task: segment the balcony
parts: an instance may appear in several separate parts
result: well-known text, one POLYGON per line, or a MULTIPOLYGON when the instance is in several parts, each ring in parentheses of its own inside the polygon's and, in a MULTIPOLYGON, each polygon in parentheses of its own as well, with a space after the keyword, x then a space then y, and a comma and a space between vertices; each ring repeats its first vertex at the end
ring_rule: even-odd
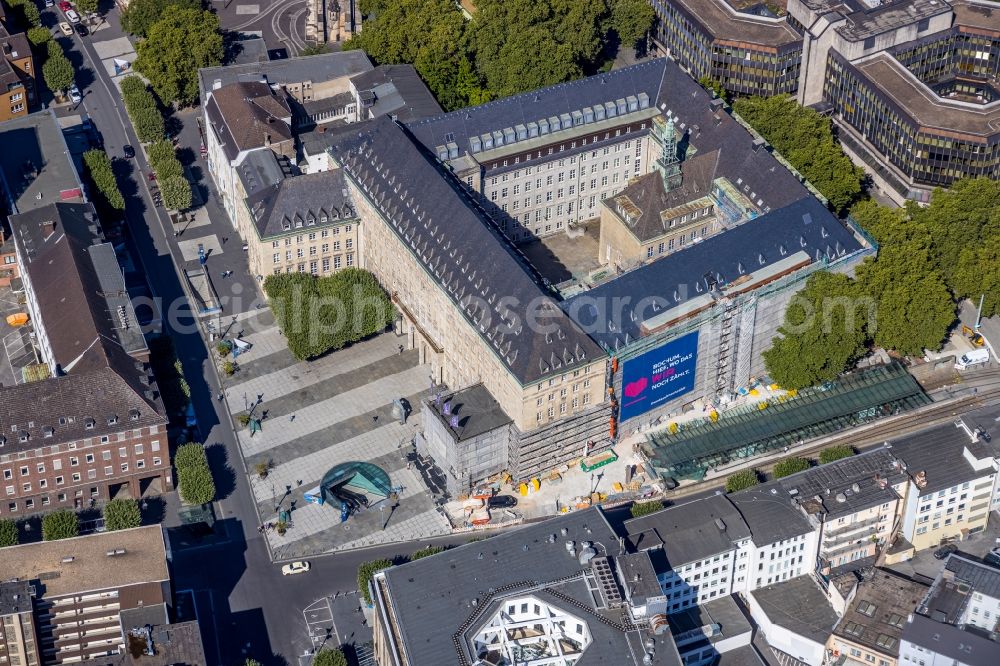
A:
POLYGON ((882 520, 883 516, 879 515, 859 522, 855 522, 840 528, 826 531, 824 535, 824 540, 831 538, 835 538, 853 531, 878 524, 882 520))

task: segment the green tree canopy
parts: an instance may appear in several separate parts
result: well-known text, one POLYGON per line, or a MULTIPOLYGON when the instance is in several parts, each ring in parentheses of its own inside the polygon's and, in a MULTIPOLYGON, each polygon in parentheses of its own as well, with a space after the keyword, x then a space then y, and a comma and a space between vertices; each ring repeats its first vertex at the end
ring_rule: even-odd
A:
POLYGON ((194 103, 198 96, 197 69, 220 64, 224 53, 218 18, 213 13, 189 7, 182 7, 164 13, 161 19, 150 27, 147 38, 138 44, 138 56, 135 62, 135 69, 146 77, 161 100, 170 100, 186 105, 194 103))
POLYGON ((649 500, 651 501, 639 502, 633 502, 630 508, 630 512, 633 518, 635 518, 654 513, 663 509, 663 502, 659 500, 649 500))
POLYGON ((80 14, 85 15, 96 13, 98 9, 98 0, 75 0, 75 7, 80 14))
POLYGON ((439 546, 428 546, 416 551, 409 557, 410 561, 414 561, 437 554, 444 551, 444 548, 439 546))
POLYGON ((121 23, 123 30, 139 37, 146 37, 151 27, 158 22, 168 8, 174 10, 182 8, 189 8, 200 9, 201 5, 198 0, 131 0, 128 5, 128 9, 121 15, 121 23))
POLYGON ((77 513, 69 509, 62 509, 47 514, 43 517, 42 526, 43 540, 50 541, 65 539, 78 536, 79 532, 79 525, 77 513))
POLYGON ((52 40, 52 35, 50 31, 43 27, 37 26, 29 29, 26 34, 31 44, 37 47, 41 46, 52 40))
POLYGON ((979 297, 984 295, 982 315, 987 318, 1000 313, 1000 235, 984 241, 979 245, 963 249, 951 278, 956 296, 971 299, 973 303, 978 303, 979 297))
POLYGON ((7 547, 19 544, 19 534, 17 524, 14 520, 8 519, 0 519, 0 547, 7 547))
POLYGON ((757 471, 754 469, 745 469, 734 473, 727 477, 725 486, 726 492, 735 492, 758 485, 760 481, 757 471))
POLYGON ((835 445, 820 450, 819 460, 820 464, 825 464, 855 455, 855 451, 851 446, 845 445, 835 445))
POLYGON ((103 514, 106 530, 113 531, 135 528, 141 526, 141 515, 137 500, 130 498, 115 498, 106 503, 103 509, 103 514))
POLYGON ((190 182, 183 176, 171 175, 159 181, 164 204, 168 209, 175 210, 185 210, 191 207, 192 201, 192 193, 190 182))
POLYGON ((116 210, 124 210, 124 199, 119 189, 118 184, 113 172, 110 160, 104 150, 92 149, 83 153, 83 160, 90 178, 105 201, 107 205, 116 210))
POLYGON ((392 562, 386 559, 380 559, 362 563, 358 568, 357 579, 358 588, 366 604, 371 605, 372 601, 370 596, 369 585, 374 575, 379 572, 392 566, 392 562))
POLYGON ((634 46, 652 27, 656 15, 651 3, 647 0, 610 0, 611 6, 611 13, 610 22, 612 27, 618 35, 623 47, 634 46))
POLYGON ((208 463, 204 447, 198 443, 189 443, 178 447, 174 458, 181 498, 188 504, 203 504, 211 502, 215 497, 216 489, 208 463))
POLYGON ((809 277, 804 288, 793 298, 785 314, 784 324, 777 330, 781 337, 773 339, 771 348, 762 353, 769 376, 784 388, 799 389, 834 379, 865 353, 867 340, 866 323, 870 301, 865 299, 852 280, 844 275, 820 271, 809 277))
POLYGON ((782 478, 805 470, 809 468, 810 464, 807 459, 799 457, 790 457, 782 460, 775 464, 773 471, 774 478, 782 478))
POLYGON ((50 55, 43 65, 42 69, 43 77, 48 88, 54 92, 64 92, 72 86, 74 81, 74 71, 72 65, 62 52, 56 41, 50 41, 48 46, 55 45, 60 49, 55 54, 50 47, 50 55))
POLYGON ((741 98, 734 103, 734 110, 770 143, 804 176, 825 196, 835 211, 842 211, 860 196, 863 170, 853 164, 835 141, 831 121, 814 110, 800 105, 790 95, 785 94, 767 98, 755 97, 741 98))
POLYGON ((335 648, 323 648, 315 655, 312 664, 315 666, 348 666, 348 661, 342 650, 335 648))

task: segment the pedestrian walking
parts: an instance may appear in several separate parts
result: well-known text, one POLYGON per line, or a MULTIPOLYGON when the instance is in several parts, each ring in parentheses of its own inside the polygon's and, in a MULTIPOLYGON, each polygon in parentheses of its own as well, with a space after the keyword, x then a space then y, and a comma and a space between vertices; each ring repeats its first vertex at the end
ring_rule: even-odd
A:
POLYGON ((293 422, 295 418, 295 414, 293 414, 289 416, 289 422, 293 422))
POLYGON ((398 350, 399 348, 399 352, 400 356, 402 354, 404 350, 404 346, 403 345, 399 345, 398 350))
POLYGON ((378 422, 378 415, 373 415, 372 418, 373 424, 378 422))
POLYGON ((222 237, 221 240, 221 242, 223 245, 227 243, 228 237, 222 237))

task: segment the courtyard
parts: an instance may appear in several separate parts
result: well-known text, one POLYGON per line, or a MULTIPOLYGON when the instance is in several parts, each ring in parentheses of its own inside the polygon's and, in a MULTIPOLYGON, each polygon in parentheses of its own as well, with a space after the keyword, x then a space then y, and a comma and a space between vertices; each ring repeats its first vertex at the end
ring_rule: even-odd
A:
POLYGON ((394 542, 417 540, 451 532, 450 524, 437 507, 442 498, 434 472, 413 459, 411 441, 421 429, 420 403, 432 391, 427 369, 418 365, 418 351, 400 351, 401 339, 388 332, 309 362, 297 361, 289 351, 270 311, 264 309, 240 315, 232 327, 251 348, 238 357, 239 371, 225 383, 226 401, 237 425, 237 434, 261 520, 276 523, 283 512, 289 512, 290 526, 283 537, 272 529, 265 533, 275 561, 394 542), (397 502, 389 498, 358 511, 342 522, 340 505, 310 503, 305 494, 317 489, 323 476, 333 467, 350 462, 371 463, 386 473, 397 502), (392 405, 397 398, 409 404, 412 411, 403 425, 393 417, 392 405), (239 425, 238 415, 248 413, 261 420, 259 433, 239 425), (268 470, 263 477, 255 470, 261 462, 268 470))

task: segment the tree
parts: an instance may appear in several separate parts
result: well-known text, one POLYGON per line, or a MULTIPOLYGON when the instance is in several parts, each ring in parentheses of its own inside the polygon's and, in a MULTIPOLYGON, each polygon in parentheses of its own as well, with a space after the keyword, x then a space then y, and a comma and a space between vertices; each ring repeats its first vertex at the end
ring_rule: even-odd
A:
POLYGON ((216 15, 199 9, 186 7, 164 13, 161 19, 150 27, 147 38, 138 44, 138 56, 134 64, 137 71, 144 74, 161 100, 174 100, 183 106, 194 103, 198 96, 198 69, 220 64, 224 53, 222 36, 219 31, 219 22, 216 15))
POLYGON ((72 538, 78 536, 79 530, 78 515, 70 509, 63 509, 44 515, 42 522, 42 526, 43 540, 50 541, 72 538))
POLYGON ((290 273, 268 276, 264 282, 264 289, 276 318, 294 356, 299 359, 313 358, 382 331, 395 319, 395 310, 388 296, 371 273, 358 268, 347 268, 327 277, 318 277, 303 273, 290 273))
POLYGON ((6 547, 16 545, 19 543, 19 534, 17 525, 15 521, 8 519, 2 519, 0 522, 0 547, 6 547))
POLYGON ((26 22, 32 26, 37 27, 41 26, 41 13, 34 1, 35 0, 28 0, 21 5, 21 6, 26 22))
POLYGON ((200 443, 189 443, 179 447, 175 453, 174 462, 176 468, 181 498, 188 504, 203 504, 211 502, 215 497, 216 489, 208 463, 204 448, 200 443))
POLYGON ((654 10, 649 0, 611 0, 611 11, 610 24, 617 34, 623 47, 630 47, 635 45, 652 27, 655 16, 654 10))
POLYGON ((147 156, 150 164, 159 179, 163 180, 170 177, 183 176, 184 172, 183 167, 177 157, 175 149, 172 142, 166 139, 161 139, 147 146, 147 156))
POLYGON ((773 471, 773 475, 775 479, 785 477, 805 470, 810 467, 809 461, 804 458, 798 457, 790 457, 782 460, 775 464, 773 471))
POLYGON ((1000 240, 1000 233, 995 237, 987 240, 980 245, 963 249, 952 277, 955 294, 961 298, 968 298, 977 303, 980 296, 984 296, 982 315, 987 318, 1000 313, 1000 240))
POLYGON ((825 464, 855 455, 855 451, 852 447, 845 445, 835 445, 825 448, 820 451, 819 460, 820 464, 825 464))
POLYGON ((732 474, 727 477, 725 486, 726 492, 735 492, 755 486, 759 484, 759 477, 756 469, 745 469, 732 474))
POLYGON ((729 98, 729 93, 725 89, 720 82, 707 75, 705 75, 698 79, 698 83, 704 88, 715 96, 728 102, 729 98))
POLYGON ((192 203, 192 193, 189 181, 184 176, 168 176, 160 181, 160 188, 163 198, 163 202, 166 208, 174 210, 184 210, 190 207, 192 203))
POLYGON ((856 271, 857 280, 864 292, 875 300, 876 308, 876 325, 868 330, 876 345, 908 355, 922 355, 925 349, 936 350, 940 348, 955 318, 955 304, 941 274, 933 268, 929 249, 920 242, 912 241, 897 245, 884 245, 876 259, 867 259, 856 271))
POLYGON ((245 661, 244 666, 262 666, 261 663, 256 660, 251 658, 247 658, 245 661))
POLYGON ((83 153, 83 160, 91 180, 110 207, 116 210, 124 210, 124 199, 119 189, 110 160, 103 150, 93 149, 83 153))
POLYGON ((640 502, 633 502, 630 509, 630 512, 633 518, 634 518, 658 512, 664 508, 662 501, 656 500, 650 500, 652 501, 640 502))
POLYGON ((79 14, 86 15, 96 13, 98 9, 98 0, 75 0, 75 5, 79 14))
POLYGON ((359 566, 357 576, 357 582, 359 590, 366 604, 370 606, 372 602, 369 589, 369 584, 376 573, 392 566, 392 562, 385 559, 379 559, 371 561, 364 562, 359 566))
POLYGON ((153 107, 144 107, 128 112, 133 126, 141 142, 146 143, 152 142, 161 139, 164 135, 164 120, 159 110, 153 107))
POLYGON ((410 561, 414 561, 440 553, 444 551, 444 547, 434 546, 428 546, 424 548, 416 551, 409 557, 410 561))
POLYGON ((115 498, 106 503, 103 509, 103 514, 106 530, 115 531, 139 527, 142 521, 138 502, 131 498, 115 498))
POLYGON ((48 46, 56 45, 59 51, 55 55, 50 47, 50 56, 44 64, 42 70, 44 79, 47 86, 51 91, 60 93, 64 92, 73 85, 74 79, 74 71, 72 65, 62 52, 57 42, 51 41, 48 46))
POLYGON ((341 649, 323 648, 315 655, 312 664, 315 666, 348 666, 348 661, 341 649))
POLYGON ((150 362, 168 416, 175 419, 184 414, 190 399, 190 388, 184 378, 182 365, 176 357, 172 340, 167 334, 149 338, 150 362))
POLYGON ((800 389, 834 379, 865 353, 867 341, 866 324, 872 302, 866 300, 853 281, 844 275, 820 271, 810 276, 804 287, 792 300, 785 313, 784 324, 777 330, 781 336, 773 339, 771 348, 762 354, 769 375, 777 384, 789 389, 800 389))
POLYGON ((38 26, 30 28, 27 32, 27 36, 32 45, 39 47, 47 43, 52 40, 52 36, 49 30, 43 27, 38 26))
POLYGON ((734 110, 781 153, 784 157, 826 197, 833 209, 840 212, 860 196, 863 170, 855 166, 836 143, 831 121, 814 110, 800 105, 790 95, 784 94, 767 98, 755 97, 741 98, 734 103, 734 110))
POLYGON ((196 0, 131 0, 128 5, 128 9, 121 16, 122 29, 136 36, 145 38, 153 25, 158 22, 168 7, 172 11, 182 8, 200 8, 200 2, 196 0))

